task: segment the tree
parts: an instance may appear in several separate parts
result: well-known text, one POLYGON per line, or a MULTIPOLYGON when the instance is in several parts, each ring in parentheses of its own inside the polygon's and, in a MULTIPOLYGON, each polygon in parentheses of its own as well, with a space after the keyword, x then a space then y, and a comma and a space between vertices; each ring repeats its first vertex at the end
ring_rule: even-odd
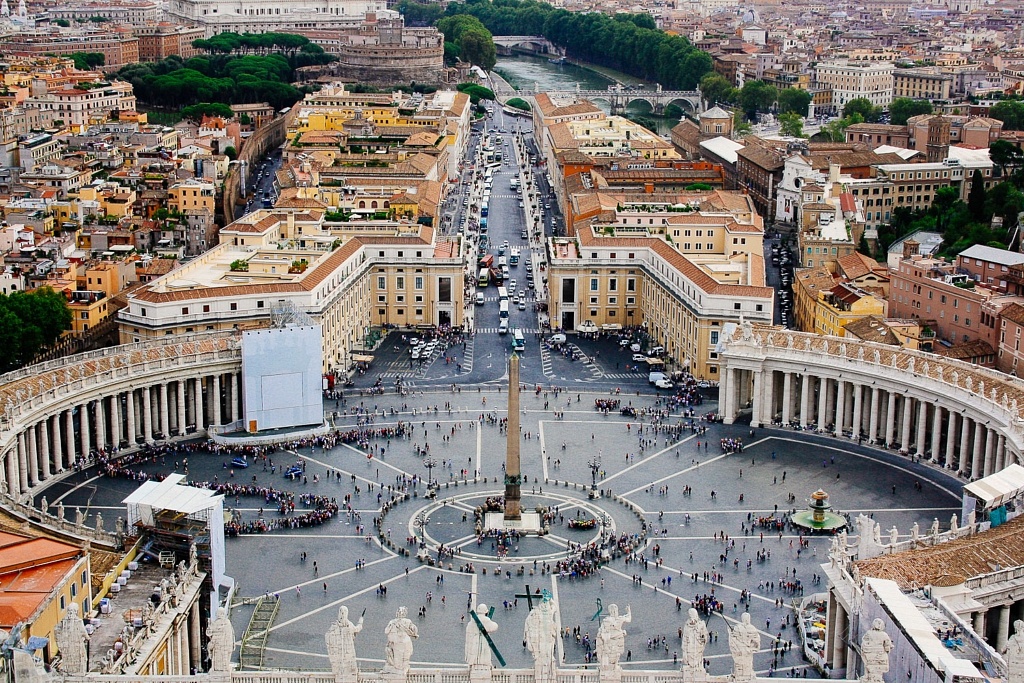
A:
POLYGON ((796 113, 790 112, 779 115, 779 118, 781 135, 799 138, 804 137, 803 132, 803 128, 804 118, 796 113))
POLYGON ((5 372, 28 363, 36 356, 42 347, 52 344, 71 326, 72 316, 63 294, 47 287, 29 292, 16 292, 10 295, 0 295, 0 338, 4 338, 4 344, 0 345, 0 372, 5 372))
POLYGON ((768 112, 777 100, 778 93, 776 88, 759 80, 750 80, 745 82, 739 93, 739 101, 748 119, 753 120, 758 112, 768 112))
POLYGON ((679 120, 683 118, 683 111, 681 107, 675 104, 671 104, 666 105, 663 111, 663 117, 668 119, 679 120))
POLYGON ((736 111, 733 117, 734 121, 733 130, 733 137, 739 138, 750 133, 752 129, 752 127, 748 121, 747 122, 741 111, 736 111))
POLYGON ((812 95, 807 91, 795 88, 784 88, 778 92, 778 109, 781 114, 794 113, 805 119, 809 112, 809 106, 812 100, 812 95))
POLYGON ((63 28, 67 28, 71 25, 69 21, 65 19, 57 19, 53 22, 58 26, 63 28))
POLYGON ((989 114, 992 118, 998 119, 1004 123, 1004 129, 1009 130, 1024 130, 1024 102, 1013 100, 1007 100, 998 103, 991 107, 989 114))
POLYGON ((908 119, 914 116, 932 113, 933 109, 931 103, 926 100, 918 100, 907 98, 895 98, 889 106, 891 124, 901 126, 906 125, 908 119))
POLYGON ((182 108, 180 113, 183 118, 198 122, 202 120, 205 116, 229 118, 233 117, 234 113, 229 105, 218 102, 213 103, 207 102, 196 104, 182 108))
POLYGON ((496 62, 496 50, 491 33, 478 30, 464 32, 460 40, 460 56, 464 60, 487 71, 491 70, 496 62))
POLYGON ((227 158, 232 161, 236 160, 238 155, 237 151, 234 146, 229 146, 224 149, 224 153, 227 158))
POLYGON ((483 86, 471 83, 461 83, 456 86, 457 90, 470 96, 471 103, 476 104, 481 100, 494 100, 495 96, 494 92, 483 86))
POLYGON ((838 143, 845 142, 846 136, 846 129, 851 125, 858 123, 862 123, 863 119, 859 113, 853 115, 832 121, 822 126, 818 135, 826 141, 838 143))
POLYGON ((850 117, 856 114, 860 115, 865 122, 877 122, 881 116, 881 110, 875 106, 867 98, 855 98, 847 102, 843 109, 843 117, 850 117))
POLYGON ((76 69, 87 71, 93 70, 105 64, 105 55, 102 53, 88 52, 74 52, 68 56, 74 61, 76 69))
POLYGON ((714 72, 709 72, 702 77, 699 85, 699 89, 704 100, 713 105, 720 103, 733 103, 738 91, 729 81, 719 74, 714 72))
POLYGON ((516 97, 508 99, 505 104, 510 107, 524 111, 528 112, 532 109, 530 104, 526 101, 520 98, 516 97))
POLYGON ((979 169, 975 169, 972 174, 971 183, 968 198, 968 209, 973 219, 980 221, 987 221, 988 217, 985 210, 986 206, 986 195, 985 184, 983 176, 979 169))
POLYGON ((1024 152, 1020 148, 1005 140, 997 140, 990 145, 990 158, 993 163, 998 166, 1002 175, 1012 174, 1016 169, 1024 163, 1024 152))

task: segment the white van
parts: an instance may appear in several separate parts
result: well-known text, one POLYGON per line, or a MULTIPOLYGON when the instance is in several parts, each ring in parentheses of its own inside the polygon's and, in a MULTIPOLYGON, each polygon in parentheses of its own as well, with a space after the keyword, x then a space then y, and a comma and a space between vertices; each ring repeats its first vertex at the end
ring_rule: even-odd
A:
POLYGON ((475 299, 475 304, 479 306, 480 305, 484 305, 485 301, 484 293, 477 291, 475 299))
POLYGON ((566 335, 562 333, 557 333, 550 336, 548 340, 550 344, 558 345, 565 344, 567 340, 566 335))
POLYGON ((504 335, 508 333, 509 329, 509 324, 508 319, 501 319, 499 325, 498 332, 500 335, 504 335))
POLYGON ((650 384, 654 384, 660 380, 665 380, 669 379, 665 373, 659 372, 650 372, 649 375, 648 380, 650 384))

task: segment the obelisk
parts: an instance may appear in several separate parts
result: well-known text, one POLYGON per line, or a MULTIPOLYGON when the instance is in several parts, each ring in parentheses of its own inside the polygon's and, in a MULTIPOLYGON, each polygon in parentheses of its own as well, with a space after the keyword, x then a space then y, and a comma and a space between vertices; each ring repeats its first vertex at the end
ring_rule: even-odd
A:
POLYGON ((505 491, 504 520, 521 520, 520 424, 519 401, 520 388, 519 383, 519 357, 518 353, 512 353, 509 365, 509 376, 506 442, 505 491))

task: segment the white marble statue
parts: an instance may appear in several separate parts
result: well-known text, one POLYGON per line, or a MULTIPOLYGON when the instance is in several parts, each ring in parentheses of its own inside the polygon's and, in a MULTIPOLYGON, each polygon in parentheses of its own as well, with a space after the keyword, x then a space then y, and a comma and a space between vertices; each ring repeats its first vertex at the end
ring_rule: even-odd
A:
POLYGON ((211 663, 210 672, 231 672, 231 657, 234 649, 235 639, 234 630, 228 617, 227 609, 223 606, 217 608, 217 616, 209 630, 209 654, 211 663))
POLYGON ((489 644, 480 629, 480 625, 488 635, 498 631, 498 624, 487 616, 488 606, 480 602, 475 608, 476 620, 471 618, 467 620, 465 639, 465 662, 472 669, 489 669, 493 668, 492 659, 492 654, 489 644))
POLYGON ((920 532, 920 527, 918 522, 915 522, 911 530, 911 534, 912 540, 916 542, 919 538, 920 532))
POLYGON ((40 504, 40 510, 44 513, 48 513, 49 504, 46 496, 42 496, 40 504))
POLYGON ((604 617, 598 630, 596 643, 598 660, 601 671, 619 670, 619 661, 625 650, 625 640, 626 632, 622 625, 632 621, 631 609, 628 605, 624 615, 620 615, 617 604, 611 604, 608 609, 608 616, 604 617))
POLYGON ((385 629, 387 641, 383 673, 405 677, 408 671, 413 649, 413 640, 418 638, 418 628, 407 616, 407 608, 403 606, 398 608, 395 618, 390 621, 385 629))
POLYGON ((75 512, 75 522, 76 526, 81 526, 84 524, 85 516, 79 507, 76 507, 75 512))
POLYGON ((890 529, 889 536, 889 541, 891 545, 897 544, 898 540, 898 530, 895 525, 890 529))
POLYGON ((104 532, 104 521, 101 513, 98 512, 96 515, 96 528, 95 526, 97 532, 104 532))
POLYGON ((326 635, 326 645, 331 668, 337 683, 355 683, 358 678, 358 666, 354 643, 354 637, 363 629, 363 616, 359 618, 357 623, 353 624, 348 618, 348 607, 343 605, 339 609, 338 618, 329 628, 326 635))
POLYGON ((751 683, 757 679, 753 663, 753 655, 760 649, 761 641, 759 632, 750 622, 750 614, 745 612, 742 616, 740 623, 729 631, 729 647, 733 662, 733 669, 732 680, 736 683, 751 683))
POLYGON ((57 518, 64 521, 65 515, 64 505, 62 501, 59 501, 56 506, 57 512, 57 518))
POLYGON ((950 531, 956 531, 959 529, 958 522, 958 518, 955 513, 951 516, 950 531))
POLYGON ((537 607, 530 611, 525 624, 524 639, 527 644, 527 648, 534 658, 534 670, 536 683, 552 683, 555 679, 555 646, 558 634, 553 601, 545 598, 541 600, 537 607))
POLYGON ((863 636, 861 644, 861 651, 864 667, 864 674, 859 678, 860 683, 883 683, 884 674, 889 671, 889 654, 893 648, 893 643, 884 630, 884 621, 877 617, 873 622, 870 630, 863 636))
POLYGON ((704 661, 704 652, 709 640, 709 633, 705 623, 700 617, 696 609, 689 608, 687 621, 683 624, 682 649, 684 658, 682 671, 684 683, 705 681, 707 677, 704 661))
POLYGON ((1005 656, 1007 671, 1006 683, 1024 683, 1024 621, 1017 619, 1014 623, 1014 634, 1007 641, 1005 656))
POLYGON ((940 525, 938 519, 934 517, 930 530, 930 534, 933 536, 938 536, 940 529, 940 525))
POLYGON ((75 602, 71 602, 68 606, 64 617, 57 625, 54 632, 57 648, 60 654, 59 670, 65 674, 78 675, 87 673, 88 666, 87 657, 87 642, 89 637, 80 614, 79 605, 75 602))

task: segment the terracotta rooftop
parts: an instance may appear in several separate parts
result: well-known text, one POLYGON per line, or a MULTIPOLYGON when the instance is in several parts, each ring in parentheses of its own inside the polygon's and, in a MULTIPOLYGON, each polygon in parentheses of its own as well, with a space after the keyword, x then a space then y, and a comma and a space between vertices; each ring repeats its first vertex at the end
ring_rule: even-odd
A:
POLYGON ((965 579, 1024 564, 1024 517, 1018 517, 1008 522, 988 531, 934 546, 930 546, 856 562, 861 575, 892 580, 905 591, 936 584, 944 577, 957 574, 965 579))
POLYGON ((0 627, 9 629, 21 622, 29 621, 41 605, 49 599, 51 592, 66 579, 68 573, 74 566, 83 552, 79 547, 47 538, 32 538, 0 531, 0 627))

